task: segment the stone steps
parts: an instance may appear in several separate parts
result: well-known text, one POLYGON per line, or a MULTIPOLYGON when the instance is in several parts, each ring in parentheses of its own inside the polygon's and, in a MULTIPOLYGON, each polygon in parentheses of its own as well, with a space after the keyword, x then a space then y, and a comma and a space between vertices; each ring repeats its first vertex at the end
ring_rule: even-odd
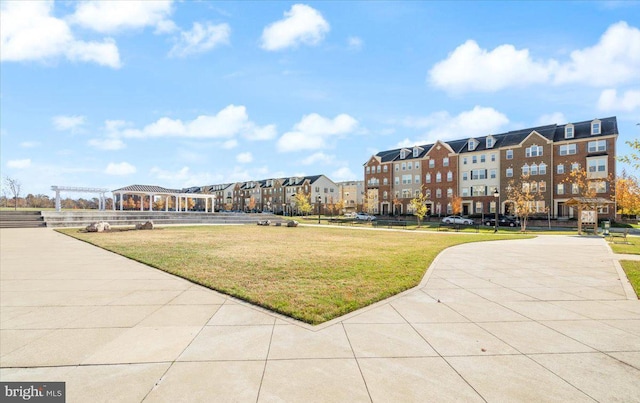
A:
POLYGON ((151 220, 156 225, 177 225, 200 224, 218 225, 243 224, 255 224, 259 221, 269 220, 273 223, 286 221, 280 216, 259 213, 255 214, 231 213, 178 212, 156 212, 84 211, 76 212, 64 211, 60 212, 52 211, 44 211, 43 214, 47 227, 85 227, 94 222, 103 221, 107 222, 112 226, 131 226, 151 220))
POLYGON ((0 228, 30 228, 45 227, 46 225, 40 211, 0 211, 0 228))

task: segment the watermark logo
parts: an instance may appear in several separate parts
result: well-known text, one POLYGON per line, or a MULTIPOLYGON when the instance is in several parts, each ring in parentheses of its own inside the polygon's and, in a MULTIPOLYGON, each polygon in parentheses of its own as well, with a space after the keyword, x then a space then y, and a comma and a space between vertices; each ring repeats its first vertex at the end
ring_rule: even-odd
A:
POLYGON ((65 403, 65 382, 0 382, 0 401, 4 403, 22 403, 26 402, 45 403, 65 403))

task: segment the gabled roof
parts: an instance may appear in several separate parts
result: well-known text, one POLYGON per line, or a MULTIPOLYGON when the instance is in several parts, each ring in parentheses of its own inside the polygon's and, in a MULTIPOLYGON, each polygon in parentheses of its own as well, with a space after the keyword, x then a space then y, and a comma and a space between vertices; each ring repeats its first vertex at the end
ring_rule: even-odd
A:
POLYGON ((182 190, 174 189, 168 189, 163 187, 152 185, 129 185, 112 191, 115 192, 135 192, 146 193, 167 194, 182 193, 182 190))

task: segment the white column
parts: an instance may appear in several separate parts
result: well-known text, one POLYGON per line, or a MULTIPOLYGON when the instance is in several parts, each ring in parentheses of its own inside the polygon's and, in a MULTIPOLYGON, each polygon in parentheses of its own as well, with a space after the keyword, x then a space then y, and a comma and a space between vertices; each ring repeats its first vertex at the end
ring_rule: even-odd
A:
POLYGON ((140 195, 140 211, 144 211, 144 195, 140 195))
POLYGON ((61 210, 60 191, 56 189, 56 198, 55 203, 56 211, 61 211, 61 210))
POLYGON ((165 212, 168 212, 168 208, 169 196, 165 196, 165 212))
POLYGON ((207 197, 205 197, 205 213, 209 212, 208 211, 208 204, 209 198, 207 197))
POLYGON ((150 211, 153 211, 153 207, 154 195, 149 195, 150 201, 150 211))
POLYGON ((120 196, 120 211, 124 210, 123 209, 123 194, 121 191, 120 196))

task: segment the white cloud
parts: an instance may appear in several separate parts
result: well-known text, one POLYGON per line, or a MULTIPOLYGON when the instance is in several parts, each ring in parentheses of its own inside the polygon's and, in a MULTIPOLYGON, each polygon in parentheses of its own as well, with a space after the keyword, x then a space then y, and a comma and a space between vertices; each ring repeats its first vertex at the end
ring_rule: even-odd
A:
POLYGON ((527 49, 518 50, 512 45, 502 45, 491 51, 481 49, 475 41, 469 40, 458 47, 443 61, 436 64, 429 73, 431 85, 454 92, 475 91, 497 91, 511 86, 520 87, 535 83, 542 83, 548 81, 554 63, 540 63, 532 60, 527 49))
POLYGON ((37 141, 26 141, 20 143, 20 146, 24 148, 33 148, 41 146, 41 143, 37 141))
POLYGON ((269 125, 261 127, 251 124, 249 124, 243 136, 249 140, 254 141, 271 140, 277 136, 277 131, 275 125, 269 125))
POLYGON ((262 48, 271 51, 297 46, 301 44, 310 45, 315 45, 319 43, 330 29, 330 25, 323 17, 321 13, 308 5, 300 4, 294 4, 290 10, 284 13, 285 18, 275 22, 266 27, 263 31, 262 38, 262 48))
POLYGON ((536 122, 536 125, 542 126, 552 124, 564 124, 568 121, 564 114, 560 112, 555 112, 550 114, 546 114, 539 117, 536 122))
POLYGON ((599 98, 598 104, 598 108, 603 111, 619 111, 630 112, 640 108, 640 90, 626 90, 619 98, 616 89, 607 89, 602 92, 599 98))
POLYGON ((348 167, 343 167, 331 173, 331 179, 335 182, 353 180, 359 178, 359 175, 354 174, 348 167))
POLYGON ((249 163, 253 161, 253 156, 251 152, 243 152, 245 153, 241 153, 236 156, 236 161, 240 163, 249 163))
POLYGON ((122 30, 143 28, 149 26, 154 26, 160 30, 168 28, 167 18, 172 12, 172 0, 137 1, 133 0, 126 1, 84 1, 78 4, 74 14, 69 17, 69 21, 80 26, 102 33, 114 33, 122 30))
POLYGON ((300 122, 293 126, 293 130, 282 135, 277 142, 278 151, 285 152, 314 149, 321 149, 327 147, 327 141, 329 138, 343 135, 353 132, 357 127, 358 123, 354 118, 346 114, 341 114, 332 119, 326 118, 313 112, 312 114, 303 116, 300 122))
POLYGON ((434 65, 429 74, 429 82, 434 86, 452 92, 467 92, 471 91, 492 92, 511 87, 522 87, 540 83, 557 85, 576 84, 599 87, 610 86, 635 80, 640 77, 640 30, 622 21, 610 26, 594 46, 572 51, 568 60, 562 63, 553 59, 537 61, 530 56, 528 48, 519 50, 510 44, 503 44, 492 50, 482 49, 474 40, 469 40, 455 49, 446 59, 434 65))
POLYGON ((1 3, 0 14, 0 47, 2 48, 1 61, 45 61, 61 57, 65 57, 71 61, 94 62, 108 67, 117 68, 121 67, 118 49, 114 41, 108 37, 101 42, 84 42, 75 38, 66 22, 51 15, 54 5, 53 1, 9 1, 1 3))
POLYGON ((193 173, 187 165, 178 170, 167 170, 157 167, 151 167, 150 174, 167 185, 166 186, 180 188, 184 187, 201 186, 208 184, 221 183, 227 179, 220 175, 212 175, 208 173, 193 173))
POLYGON ((75 131, 77 130, 86 123, 86 117, 78 115, 71 116, 59 115, 52 118, 52 122, 55 129, 59 131, 68 131, 66 130, 75 131))
POLYGON ((22 169, 29 168, 31 165, 31 159, 22 159, 18 160, 11 160, 7 161, 7 167, 12 168, 18 169, 22 169))
POLYGON ((126 162, 119 163, 109 163, 104 172, 110 175, 120 175, 120 176, 132 174, 137 171, 136 167, 126 162))
POLYGON ((358 37, 352 36, 347 39, 347 42, 350 49, 355 50, 359 50, 361 49, 363 45, 363 41, 362 39, 358 37))
POLYGON ((105 139, 92 139, 88 141, 88 145, 95 148, 103 150, 117 150, 125 148, 126 146, 120 139, 112 138, 107 138, 105 139))
POLYGON ((210 22, 203 26, 202 24, 195 22, 191 31, 181 31, 179 40, 169 52, 169 56, 182 57, 206 52, 221 44, 228 44, 231 30, 228 24, 225 23, 213 26, 210 22))
POLYGON ((630 26, 623 21, 610 26, 602 36, 597 44, 591 47, 571 52, 569 62, 560 66, 555 76, 555 84, 577 83, 594 86, 611 86, 640 78, 640 29, 630 26))
POLYGON ((245 106, 229 105, 214 115, 201 115, 191 121, 182 122, 182 120, 163 117, 141 129, 121 129, 122 125, 114 130, 113 136, 118 136, 132 138, 184 137, 193 138, 232 138, 238 135, 244 135, 251 138, 261 133, 268 133, 272 136, 270 126, 261 127, 250 121, 245 106))
POLYGON ((232 140, 228 140, 223 143, 222 144, 222 148, 225 149, 232 149, 238 146, 238 141, 234 139, 230 139, 232 140))
POLYGON ((328 155, 321 152, 317 152, 303 159, 301 162, 304 165, 311 165, 317 163, 321 163, 329 165, 335 162, 335 155, 328 155))
POLYGON ((448 140, 460 138, 461 134, 465 137, 481 136, 498 133, 509 121, 505 115, 495 109, 488 107, 475 106, 472 110, 462 112, 456 116, 452 116, 447 112, 437 112, 426 117, 422 118, 410 118, 409 121, 416 121, 420 122, 419 128, 427 130, 420 138, 413 140, 407 138, 398 143, 397 147, 408 147, 419 144, 426 144, 435 142, 437 140, 448 140))

